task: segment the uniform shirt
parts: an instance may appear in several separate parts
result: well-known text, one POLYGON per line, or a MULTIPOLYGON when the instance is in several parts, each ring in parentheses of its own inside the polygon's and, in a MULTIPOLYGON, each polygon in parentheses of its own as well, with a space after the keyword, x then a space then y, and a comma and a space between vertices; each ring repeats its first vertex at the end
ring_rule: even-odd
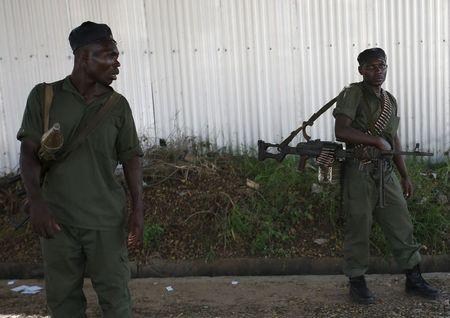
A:
MULTIPOLYGON (((359 130, 365 132, 374 124, 380 115, 382 107, 382 98, 377 96, 370 87, 369 87, 363 82, 351 84, 347 87, 338 95, 336 107, 333 112, 334 118, 338 115, 344 115, 352 120, 351 127, 359 130)), ((397 117, 397 103, 394 97, 389 92, 384 91, 390 100, 392 107, 392 113, 390 119, 385 128, 381 136, 393 146, 393 140, 396 135, 399 122, 399 117, 397 117)))
MULTIPOLYGON (((142 154, 130 107, 126 99, 121 95, 119 100, 109 111, 94 130, 87 137, 83 144, 62 161, 52 165, 46 175, 42 188, 43 195, 58 223, 81 228, 98 230, 109 229, 123 225, 126 219, 126 196, 124 190, 113 174, 119 162, 123 163, 135 156, 142 154)), ((68 76, 64 80, 53 83, 54 97, 50 112, 49 127, 58 121, 64 138, 65 147, 76 137, 75 132, 79 125, 85 125, 104 104, 112 93, 113 89, 88 104, 73 85, 68 76)), ((27 138, 39 144, 43 131, 42 115, 44 87, 42 83, 34 87, 29 95, 21 127, 16 138, 21 141, 27 138)))

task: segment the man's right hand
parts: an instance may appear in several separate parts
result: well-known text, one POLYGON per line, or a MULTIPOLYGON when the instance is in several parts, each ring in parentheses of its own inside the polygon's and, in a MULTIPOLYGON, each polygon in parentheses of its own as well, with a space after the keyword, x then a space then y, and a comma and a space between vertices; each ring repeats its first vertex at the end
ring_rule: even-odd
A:
POLYGON ((388 151, 392 150, 392 147, 384 138, 380 137, 376 137, 377 139, 376 145, 375 145, 379 150, 384 151, 388 151))
POLYGON ((50 211, 46 202, 40 199, 30 201, 30 222, 32 226, 34 231, 40 236, 48 239, 53 238, 55 234, 61 230, 60 226, 56 222, 54 217, 50 211))
POLYGON ((352 119, 344 115, 337 115, 335 122, 335 134, 337 139, 341 141, 355 145, 361 144, 367 146, 372 146, 382 151, 387 151, 392 150, 391 145, 384 139, 378 136, 374 136, 370 135, 352 127, 352 119))

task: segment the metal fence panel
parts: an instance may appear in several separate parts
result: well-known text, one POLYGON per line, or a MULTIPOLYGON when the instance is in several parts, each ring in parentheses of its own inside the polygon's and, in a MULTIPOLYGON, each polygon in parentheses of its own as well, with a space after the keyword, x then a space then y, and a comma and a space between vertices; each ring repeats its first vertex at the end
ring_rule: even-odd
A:
MULTIPOLYGON (((233 150, 254 147, 259 138, 275 142, 286 136, 348 84, 359 80, 356 57, 365 47, 382 46, 388 54, 388 77, 384 87, 395 95, 399 104, 399 114, 402 119, 399 132, 403 145, 409 149, 418 141, 426 149, 441 155, 450 148, 450 91, 449 34, 450 0, 169 0, 107 0, 0 0, 0 26, 4 31, 0 37, 0 131, 0 172, 7 172, 17 168, 19 145, 15 138, 29 91, 37 83, 54 81, 70 73, 73 61, 67 38, 71 29, 86 20, 108 23, 112 29, 120 51, 121 73, 114 87, 130 101, 140 135, 152 143, 157 138, 193 136, 233 150)), ((329 111, 311 129, 312 138, 333 139, 333 119, 329 111)))

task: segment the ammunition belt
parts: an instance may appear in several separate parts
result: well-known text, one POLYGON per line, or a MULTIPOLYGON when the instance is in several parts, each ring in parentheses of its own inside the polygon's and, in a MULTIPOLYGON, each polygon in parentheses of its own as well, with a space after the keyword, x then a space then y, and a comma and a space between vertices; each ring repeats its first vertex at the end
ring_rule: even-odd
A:
POLYGON ((327 167, 331 166, 335 160, 335 156, 334 155, 335 150, 336 149, 332 148, 323 147, 323 148, 319 155, 316 159, 316 162, 320 165, 327 167))
MULTIPOLYGON (((392 115, 392 106, 389 98, 386 92, 382 90, 381 94, 382 100, 382 107, 381 112, 379 116, 373 126, 373 129, 367 129, 366 133, 373 136, 380 136, 386 128, 389 121, 392 115)), ((365 159, 360 161, 361 165, 366 165, 372 161, 369 159, 365 159)), ((366 145, 360 144, 354 148, 364 148, 366 145)))

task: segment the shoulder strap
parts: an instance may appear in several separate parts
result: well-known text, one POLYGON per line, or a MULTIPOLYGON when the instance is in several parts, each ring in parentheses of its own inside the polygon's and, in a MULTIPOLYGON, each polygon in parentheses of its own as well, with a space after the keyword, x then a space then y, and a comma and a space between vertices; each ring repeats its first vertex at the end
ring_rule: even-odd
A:
POLYGON ((87 136, 94 130, 105 117, 109 110, 118 102, 121 95, 114 91, 105 103, 97 112, 92 119, 87 124, 80 128, 76 136, 59 157, 58 155, 57 161, 61 161, 65 159, 85 141, 87 136))
POLYGON ((45 83, 44 84, 44 94, 43 113, 43 117, 42 115, 43 123, 43 133, 45 133, 49 128, 49 116, 53 98, 53 86, 49 84, 45 83))
POLYGON ((312 126, 315 120, 319 117, 326 111, 336 102, 338 97, 337 96, 331 100, 321 107, 320 110, 313 114, 308 120, 303 122, 302 126, 291 132, 291 134, 279 144, 279 147, 283 147, 288 145, 299 132, 302 131, 303 135, 304 138, 309 141, 311 137, 307 134, 306 129, 308 126, 312 126))

